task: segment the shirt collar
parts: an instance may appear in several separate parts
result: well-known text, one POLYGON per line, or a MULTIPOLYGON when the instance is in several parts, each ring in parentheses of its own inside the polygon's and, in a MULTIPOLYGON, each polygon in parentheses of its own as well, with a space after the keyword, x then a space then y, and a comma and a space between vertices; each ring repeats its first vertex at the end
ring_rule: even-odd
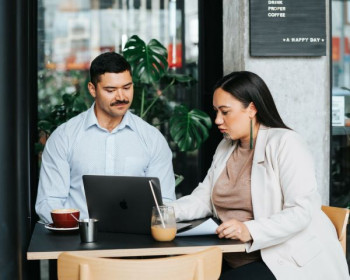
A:
MULTIPOLYGON (((99 126, 96 115, 94 110, 95 102, 94 102, 91 107, 87 110, 87 114, 85 122, 85 130, 86 130, 92 126, 95 125, 100 128, 100 124, 99 126)), ((111 133, 113 133, 119 130, 121 130, 125 128, 125 127, 129 127, 130 129, 135 130, 133 121, 132 120, 132 114, 128 111, 127 111, 123 118, 121 122, 117 127, 113 129, 111 133)))
POLYGON ((113 133, 117 131, 121 130, 127 127, 133 130, 135 130, 133 126, 132 117, 131 113, 128 111, 127 111, 123 118, 121 122, 117 127, 112 130, 112 134, 113 133))

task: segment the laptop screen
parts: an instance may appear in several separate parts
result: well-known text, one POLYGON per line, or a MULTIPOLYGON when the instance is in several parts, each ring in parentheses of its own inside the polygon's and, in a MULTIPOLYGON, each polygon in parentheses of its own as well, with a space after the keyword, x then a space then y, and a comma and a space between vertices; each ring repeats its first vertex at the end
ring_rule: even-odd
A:
POLYGON ((151 180, 156 198, 159 205, 162 205, 161 191, 159 179, 154 177, 113 176, 97 175, 83 175, 83 180, 87 205, 90 218, 95 218, 99 220, 98 227, 98 231, 125 233, 137 233, 150 234, 152 208, 155 204, 149 181, 151 180))

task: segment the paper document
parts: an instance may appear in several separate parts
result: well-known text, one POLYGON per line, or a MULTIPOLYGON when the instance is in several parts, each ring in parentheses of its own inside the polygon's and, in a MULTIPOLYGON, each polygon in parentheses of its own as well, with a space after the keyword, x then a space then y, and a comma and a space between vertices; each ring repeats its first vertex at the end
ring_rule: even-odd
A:
POLYGON ((200 224, 182 232, 176 234, 176 236, 184 236, 201 235, 205 235, 216 234, 216 232, 215 232, 218 226, 218 224, 211 218, 207 219, 207 220, 200 224))

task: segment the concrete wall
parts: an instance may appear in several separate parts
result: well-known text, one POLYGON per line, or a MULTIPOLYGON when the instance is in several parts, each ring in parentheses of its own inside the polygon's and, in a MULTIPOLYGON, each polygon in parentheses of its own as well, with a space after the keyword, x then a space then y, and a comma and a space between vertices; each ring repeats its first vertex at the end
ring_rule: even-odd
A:
MULTIPOLYGON (((280 57, 258 58, 249 56, 249 0, 224 0, 223 30, 224 50, 224 73, 227 74, 233 71, 246 70, 254 72, 264 79, 271 91, 280 114, 286 125, 298 132, 306 141, 314 158, 318 186, 324 204, 329 204, 329 180, 330 142, 330 80, 329 47, 327 51, 327 56, 319 57, 280 57)), ((329 9, 327 0, 327 37, 329 42, 328 25, 329 27, 328 17, 329 9)))

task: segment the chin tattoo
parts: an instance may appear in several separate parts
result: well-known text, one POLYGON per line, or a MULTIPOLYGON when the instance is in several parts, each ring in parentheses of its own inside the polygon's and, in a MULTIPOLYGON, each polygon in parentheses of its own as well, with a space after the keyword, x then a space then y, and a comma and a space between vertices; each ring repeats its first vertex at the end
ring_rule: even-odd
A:
POLYGON ((225 132, 223 134, 224 139, 228 140, 232 140, 229 134, 225 132))

